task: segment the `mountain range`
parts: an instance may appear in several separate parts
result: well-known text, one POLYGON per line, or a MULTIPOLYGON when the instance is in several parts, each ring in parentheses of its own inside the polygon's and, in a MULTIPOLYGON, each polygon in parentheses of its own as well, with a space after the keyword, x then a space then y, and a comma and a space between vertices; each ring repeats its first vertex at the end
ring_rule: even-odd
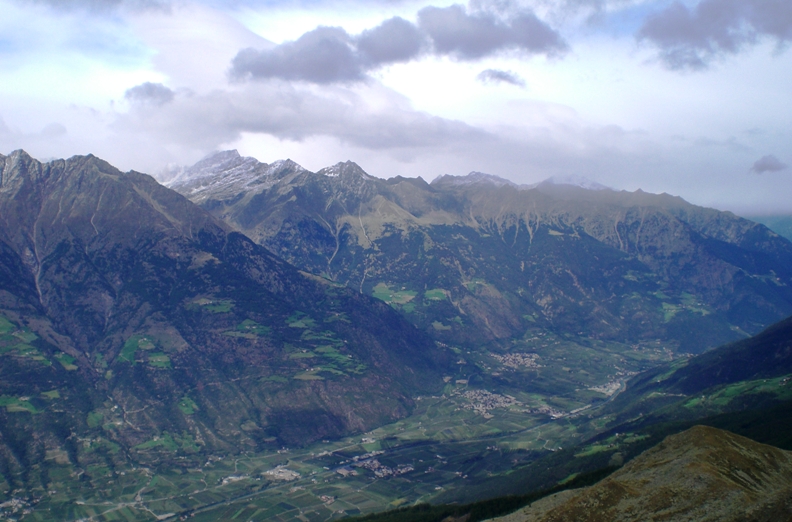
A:
POLYGON ((62 520, 193 516, 208 520, 246 515, 284 520, 327 519, 423 499, 455 501, 547 487, 630 459, 669 429, 716 415, 753 414, 784 406, 789 396, 791 318, 766 327, 792 314, 792 243, 764 226, 728 213, 697 207, 673 196, 617 191, 582 180, 552 180, 525 187, 482 172, 434 179, 375 178, 350 161, 313 173, 288 160, 267 165, 229 150, 170 173, 165 187, 146 174, 121 171, 91 155, 43 163, 18 150, 0 158, 0 484, 0 516, 21 510, 62 520))
POLYGON ((442 342, 468 346, 482 345, 511 346, 533 328, 626 343, 657 341, 681 351, 695 353, 756 332, 792 313, 792 243, 763 226, 729 213, 694 206, 677 197, 579 186, 553 180, 525 187, 492 175, 440 176, 430 184, 419 178, 377 179, 349 161, 313 173, 288 160, 267 165, 229 150, 206 158, 169 181, 168 185, 248 237, 300 268, 389 302, 420 328, 442 342))

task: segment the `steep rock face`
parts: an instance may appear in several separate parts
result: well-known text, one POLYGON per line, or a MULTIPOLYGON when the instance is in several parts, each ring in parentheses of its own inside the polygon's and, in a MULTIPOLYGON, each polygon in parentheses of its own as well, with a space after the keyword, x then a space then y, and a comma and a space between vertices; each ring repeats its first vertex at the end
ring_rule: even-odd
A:
MULTIPOLYGON (((183 181, 172 186, 251 238, 298 266, 387 301, 440 340, 462 344, 509 341, 538 326, 573 335, 630 342, 655 339, 694 352, 752 333, 792 313, 792 244, 766 228, 732 214, 693 206, 673 196, 613 191, 597 185, 596 190, 550 182, 522 188, 494 176, 476 173, 466 177, 444 176, 429 184, 420 179, 376 179, 349 162, 314 173, 292 167, 287 175, 251 174, 242 185, 230 173, 222 190, 209 188, 195 196, 183 181)), ((212 179, 226 180, 224 168, 217 168, 212 179)))
POLYGON ((42 164, 19 150, 0 160, 0 397, 0 448, 3 477, 24 476, 46 451, 65 448, 76 465, 85 457, 74 441, 78 434, 118 444, 135 459, 164 458, 150 442, 166 433, 182 442, 179 452, 237 451, 269 444, 298 444, 366 429, 404 416, 412 408, 412 395, 432 391, 441 386, 440 372, 447 359, 430 340, 386 305, 321 278, 301 272, 146 175, 121 172, 91 155, 42 164))
POLYGON ((573 493, 566 492, 559 503, 548 500, 509 516, 496 519, 500 522, 621 521, 758 521, 789 520, 792 516, 792 452, 780 450, 725 431, 703 426, 697 426, 682 433, 668 437, 664 442, 640 455, 612 475, 593 486, 573 493))

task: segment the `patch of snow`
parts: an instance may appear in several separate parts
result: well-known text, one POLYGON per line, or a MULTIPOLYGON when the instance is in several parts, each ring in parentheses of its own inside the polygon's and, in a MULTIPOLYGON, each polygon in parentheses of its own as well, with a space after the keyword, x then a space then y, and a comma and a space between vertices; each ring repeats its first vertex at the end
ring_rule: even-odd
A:
POLYGON ((340 176, 341 172, 342 162, 337 164, 326 168, 319 172, 328 177, 336 177, 340 176))
POLYGON ((270 165, 263 163, 252 157, 243 157, 235 149, 216 153, 206 157, 192 166, 180 169, 173 169, 159 178, 164 185, 190 197, 194 202, 209 198, 222 200, 232 198, 243 192, 249 191, 258 192, 273 185, 286 174, 304 171, 302 167, 290 160, 279 160, 270 165))

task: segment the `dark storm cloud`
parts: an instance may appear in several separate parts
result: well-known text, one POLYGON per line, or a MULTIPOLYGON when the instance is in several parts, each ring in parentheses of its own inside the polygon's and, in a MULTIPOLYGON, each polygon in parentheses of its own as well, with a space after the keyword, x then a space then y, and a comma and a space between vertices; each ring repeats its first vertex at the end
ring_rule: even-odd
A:
POLYGON ((474 60, 508 50, 537 54, 555 55, 564 51, 567 47, 560 35, 530 12, 522 11, 504 20, 485 12, 468 13, 460 4, 445 8, 427 7, 418 12, 418 25, 398 17, 391 18, 376 27, 353 37, 338 27, 319 27, 303 35, 295 41, 287 42, 268 50, 246 49, 239 52, 232 62, 230 76, 236 80, 276 78, 286 80, 299 80, 323 84, 363 81, 369 71, 388 64, 413 60, 425 53, 449 55, 462 60, 474 60))
POLYGON ((665 9, 647 18, 637 36, 639 40, 648 41, 658 47, 661 59, 672 69, 704 69, 715 59, 730 54, 735 54, 765 38, 774 39, 780 47, 792 40, 792 3, 788 0, 703 0, 694 8, 689 8, 677 1, 665 9))
POLYGON ((147 82, 131 88, 125 92, 125 98, 131 102, 143 104, 162 105, 171 102, 174 98, 175 94, 172 90, 160 83, 155 83, 147 82))
POLYGON ((489 13, 484 12, 468 13, 462 5, 453 5, 445 8, 427 7, 418 12, 418 25, 431 37, 435 54, 450 55, 460 59, 477 59, 505 49, 517 49, 533 53, 556 54, 564 51, 567 47, 560 35, 539 19, 531 12, 522 12, 506 22, 489 13))
POLYGON ((367 71, 387 64, 408 61, 417 57, 426 45, 426 36, 413 24, 399 17, 395 17, 385 21, 381 24, 354 37, 339 27, 319 27, 301 36, 298 40, 282 44, 267 50, 246 49, 239 52, 233 61, 230 73, 234 79, 258 78, 278 78, 286 80, 301 80, 322 84, 359 81, 365 79, 367 71))
POLYGON ((298 40, 282 44, 268 50, 261 51, 251 48, 240 51, 233 60, 230 73, 234 79, 259 78, 278 78, 286 80, 302 80, 323 84, 338 82, 358 81, 364 78, 364 66, 353 46, 352 38, 342 29, 337 27, 319 27, 302 35, 298 40))
POLYGON ((421 10, 418 14, 419 25, 431 36, 434 46, 434 50, 439 54, 454 54, 463 58, 480 58, 506 45, 508 38, 508 26, 488 15, 469 16, 461 5, 453 5, 447 8, 428 7, 421 10))
POLYGON ((506 83, 522 87, 525 87, 525 81, 513 72, 494 69, 486 69, 477 75, 477 79, 481 82, 486 84, 491 83, 506 83))
POLYGON ((779 160, 775 155, 765 155, 754 163, 750 170, 751 173, 762 174, 766 172, 776 172, 788 169, 788 165, 779 160))
POLYGON ((359 52, 366 63, 376 66, 383 64, 408 61, 417 57, 427 43, 427 37, 415 25, 399 17, 395 17, 385 21, 376 28, 364 31, 355 40, 359 52))

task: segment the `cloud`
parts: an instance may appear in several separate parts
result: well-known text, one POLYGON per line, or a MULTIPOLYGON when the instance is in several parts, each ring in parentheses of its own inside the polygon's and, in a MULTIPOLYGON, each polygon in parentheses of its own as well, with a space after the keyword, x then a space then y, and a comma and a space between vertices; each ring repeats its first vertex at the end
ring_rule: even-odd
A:
POLYGON ((786 170, 788 165, 779 160, 775 155, 767 155, 755 161, 749 172, 760 174, 767 172, 776 172, 786 170))
POLYGON ((780 48, 792 39, 792 3, 787 0, 703 0, 692 9, 677 1, 665 9, 647 18, 637 35, 637 39, 651 42, 658 48, 661 60, 671 69, 686 69, 699 70, 707 68, 714 60, 730 54, 736 54, 764 38, 774 39, 780 48))
MULTIPOLYGON (((241 139, 264 139, 269 160, 283 157, 278 141, 299 152, 293 159, 312 158, 320 154, 331 162, 347 158, 377 162, 384 167, 377 175, 419 174, 429 179, 442 172, 464 173, 477 170, 537 180, 552 176, 585 172, 589 176, 611 183, 604 174, 633 171, 640 158, 645 158, 644 136, 617 127, 590 125, 569 109, 540 103, 510 104, 511 124, 502 118, 497 126, 486 128, 416 110, 404 97, 376 82, 348 85, 316 85, 275 80, 262 83, 240 83, 205 94, 176 92, 173 102, 160 106, 132 104, 127 113, 119 114, 113 126, 113 144, 124 144, 120 154, 143 149, 147 151, 145 161, 172 156, 197 158, 212 150, 237 146, 241 139), (319 152, 311 150, 317 143, 323 150, 319 152)), ((667 165, 654 169, 649 165, 650 174, 668 169, 667 165)), ((137 166, 144 160, 134 157, 137 166)))
POLYGON ((125 98, 131 102, 135 103, 156 105, 160 106, 170 102, 174 99, 175 94, 172 90, 160 83, 147 82, 128 89, 125 93, 125 98))
POLYGON ((415 58, 420 54, 427 43, 427 37, 415 25, 399 17, 395 17, 385 21, 376 28, 364 31, 355 40, 357 48, 368 65, 374 67, 384 64, 409 61, 415 58))
POLYGON ((367 71, 392 63, 409 61, 419 56, 427 44, 426 36, 413 24, 399 17, 393 17, 355 37, 338 27, 319 27, 304 34, 294 42, 287 42, 268 50, 244 49, 233 58, 230 74, 233 79, 262 79, 277 78, 287 80, 302 80, 322 84, 364 81, 367 71))
POLYGON ((525 53, 555 55, 565 51, 568 47, 559 34, 529 11, 522 11, 504 21, 494 15, 482 12, 468 13, 461 5, 455 5, 445 8, 427 7, 418 12, 418 25, 399 17, 390 18, 374 28, 353 37, 340 27, 319 27, 304 34, 295 41, 287 42, 266 50, 247 48, 240 51, 233 59, 229 74, 235 80, 264 79, 300 80, 320 84, 359 82, 368 78, 367 72, 392 63, 412 61, 427 53, 464 60, 475 60, 504 51, 521 51, 525 53))
POLYGON ((70 137, 67 129, 63 124, 56 122, 47 123, 42 129, 29 132, 24 132, 16 128, 9 127, 5 122, 2 116, 0 116, 0 153, 4 154, 17 149, 36 150, 40 151, 46 149, 46 153, 41 156, 46 157, 54 156, 53 151, 64 146, 68 146, 70 137))
POLYGON ((67 134, 67 130, 65 126, 59 123, 55 122, 49 124, 43 128, 41 132, 41 136, 46 139, 52 139, 57 138, 63 136, 67 134))
MULTIPOLYGON (((172 0, 33 0, 33 3, 48 5, 62 11, 78 10, 82 10, 99 13, 105 13, 120 8, 125 8, 134 11, 157 10, 168 10, 172 4, 172 0)), ((21 3, 26 3, 21 0, 17 0, 21 3)))
POLYGON ((531 12, 523 12, 505 22, 486 12, 467 13, 462 5, 453 5, 445 8, 427 7, 418 12, 418 26, 430 36, 436 54, 453 56, 459 59, 467 60, 478 59, 503 50, 520 50, 532 53, 557 54, 566 50, 567 46, 559 34, 539 19, 531 12))
POLYGON ((525 81, 513 72, 494 69, 486 69, 477 75, 477 79, 481 82, 486 84, 493 83, 506 83, 522 87, 525 87, 525 81))
POLYGON ((286 80, 302 80, 322 84, 357 81, 364 79, 364 67, 353 47, 351 37, 340 27, 319 27, 301 36, 295 42, 288 42, 267 50, 245 49, 239 52, 233 60, 230 73, 231 77, 237 79, 255 79, 278 78, 286 80))
POLYGON ((317 136, 330 136, 342 142, 373 150, 409 148, 421 149, 446 147, 450 143, 487 140, 487 133, 461 122, 434 116, 409 108, 401 96, 378 85, 362 86, 353 89, 341 86, 324 86, 320 88, 283 82, 271 82, 266 84, 244 84, 228 90, 216 90, 205 95, 177 94, 172 103, 156 107, 149 104, 134 104, 128 113, 119 115, 114 127, 115 131, 130 136, 152 136, 156 141, 210 151, 239 138, 244 133, 266 134, 282 139, 298 141, 317 136), (374 108, 365 102, 370 95, 379 100, 374 108))

